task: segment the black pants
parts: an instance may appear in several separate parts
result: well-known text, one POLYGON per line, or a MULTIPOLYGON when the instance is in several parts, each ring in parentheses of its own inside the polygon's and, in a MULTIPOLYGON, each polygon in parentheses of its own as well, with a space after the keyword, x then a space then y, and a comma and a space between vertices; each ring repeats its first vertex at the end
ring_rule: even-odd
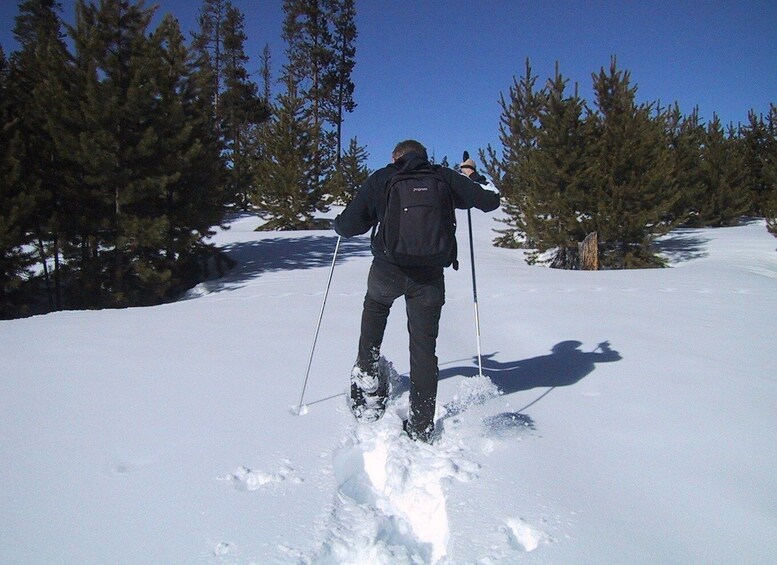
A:
POLYGON ((361 323, 361 334, 359 344, 358 363, 363 366, 377 359, 384 334, 390 309, 394 301, 401 296, 405 297, 409 338, 410 364, 410 410, 408 425, 413 432, 433 431, 438 378, 436 348, 441 310, 445 300, 444 278, 441 269, 414 271, 400 268, 380 260, 374 260, 370 270, 361 323))

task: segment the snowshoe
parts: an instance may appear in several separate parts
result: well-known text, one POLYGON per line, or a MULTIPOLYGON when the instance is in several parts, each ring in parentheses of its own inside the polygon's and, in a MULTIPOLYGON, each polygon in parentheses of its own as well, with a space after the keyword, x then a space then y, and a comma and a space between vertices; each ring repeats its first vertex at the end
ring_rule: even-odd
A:
POLYGON ((388 374, 375 362, 367 372, 356 364, 351 373, 351 385, 350 408, 355 417, 359 420, 370 422, 378 421, 384 414, 389 391, 388 380, 388 374))

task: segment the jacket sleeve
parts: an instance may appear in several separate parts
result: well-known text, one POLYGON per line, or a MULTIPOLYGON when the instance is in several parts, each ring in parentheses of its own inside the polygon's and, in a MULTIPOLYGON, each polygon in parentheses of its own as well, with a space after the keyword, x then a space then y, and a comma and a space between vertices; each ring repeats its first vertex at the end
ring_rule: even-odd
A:
POLYGON ((333 226, 336 232, 343 237, 350 237, 363 234, 370 230, 377 221, 377 209, 376 182, 375 173, 366 180, 353 199, 339 215, 335 218, 333 226))
POLYGON ((500 194, 493 185, 487 186, 488 180, 483 176, 477 173, 473 174, 477 182, 466 176, 450 169, 444 168, 442 173, 446 176, 454 194, 455 203, 457 208, 464 209, 476 208, 482 211, 487 212, 494 210, 500 206, 500 194))

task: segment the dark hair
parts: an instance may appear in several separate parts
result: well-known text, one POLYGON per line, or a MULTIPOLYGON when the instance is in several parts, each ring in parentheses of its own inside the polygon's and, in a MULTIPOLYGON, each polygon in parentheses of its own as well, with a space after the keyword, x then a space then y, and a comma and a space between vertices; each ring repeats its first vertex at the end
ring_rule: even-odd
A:
POLYGON ((423 159, 428 159, 426 148, 419 142, 411 139, 398 143, 392 153, 392 158, 396 160, 408 153, 413 152, 419 154, 423 159))

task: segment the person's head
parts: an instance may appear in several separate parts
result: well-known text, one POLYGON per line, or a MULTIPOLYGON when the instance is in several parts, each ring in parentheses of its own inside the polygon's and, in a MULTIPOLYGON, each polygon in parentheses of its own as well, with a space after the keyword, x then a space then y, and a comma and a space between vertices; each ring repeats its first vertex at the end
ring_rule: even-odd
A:
POLYGON ((552 347, 552 353, 558 355, 571 354, 576 352, 581 353, 582 352, 578 349, 582 344, 582 342, 574 340, 569 340, 558 343, 552 347))
POLYGON ((392 157, 394 161, 411 152, 416 153, 424 159, 428 159, 426 148, 419 142, 414 140, 406 140, 397 144, 392 153, 392 157))

